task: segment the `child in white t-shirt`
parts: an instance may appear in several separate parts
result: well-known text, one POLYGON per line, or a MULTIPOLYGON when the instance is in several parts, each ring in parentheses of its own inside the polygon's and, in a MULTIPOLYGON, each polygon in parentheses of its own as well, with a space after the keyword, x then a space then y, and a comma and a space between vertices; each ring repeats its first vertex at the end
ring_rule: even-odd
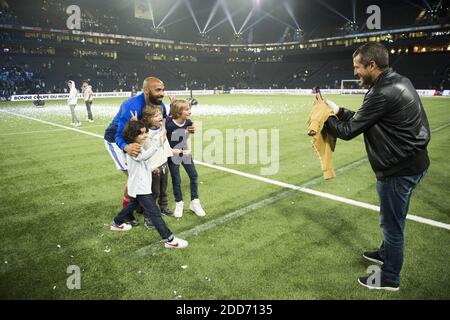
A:
MULTIPOLYGON (((150 168, 152 172, 152 195, 154 199, 159 205, 160 210, 163 215, 169 216, 173 216, 173 212, 168 207, 168 197, 167 193, 168 175, 169 170, 167 162, 168 158, 172 156, 172 150, 167 140, 163 117, 163 112, 162 108, 155 106, 149 107, 147 106, 142 113, 142 120, 149 129, 147 140, 144 144, 144 150, 155 144, 159 144, 163 146, 149 159, 150 168)), ((148 219, 144 222, 147 228, 155 228, 148 219)))
MULTIPOLYGON (((151 189, 152 179, 148 161, 162 146, 163 140, 161 143, 153 144, 147 149, 142 148, 138 156, 134 157, 127 154, 128 174, 129 172, 127 185, 128 189, 128 194, 131 198, 130 203, 120 211, 111 224, 111 231, 125 231, 129 230, 133 227, 123 221, 128 220, 139 203, 144 210, 145 218, 150 219, 160 235, 164 239, 166 248, 183 248, 188 246, 188 242, 182 239, 176 238, 167 227, 155 202, 151 194, 153 190, 151 189)), ((148 135, 148 130, 142 121, 129 121, 125 127, 123 134, 124 140, 128 143, 137 143, 144 145, 148 135)))

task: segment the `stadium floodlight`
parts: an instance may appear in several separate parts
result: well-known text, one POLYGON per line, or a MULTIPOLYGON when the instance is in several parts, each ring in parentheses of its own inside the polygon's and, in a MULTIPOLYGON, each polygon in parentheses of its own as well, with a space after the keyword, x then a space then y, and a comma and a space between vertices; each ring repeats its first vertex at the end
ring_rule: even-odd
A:
POLYGON ((199 42, 202 43, 208 43, 206 42, 210 39, 209 38, 206 32, 200 32, 199 35, 199 42))
POLYGON ((216 28, 227 21, 229 20, 227 19, 229 18, 225 17, 213 26, 209 28, 210 29, 203 31, 206 32, 207 32, 207 33, 216 28))
MULTIPOLYGON (((254 22, 248 26, 248 27, 241 31, 241 33, 244 33, 245 32, 258 23, 266 18, 269 14, 268 12, 265 12, 265 14, 259 18, 254 22)), ((291 26, 290 26, 291 28, 293 27, 291 26)))
POLYGON ((294 41, 300 42, 299 41, 303 40, 304 33, 303 30, 299 29, 296 29, 294 35, 294 41))
POLYGON ((199 33, 202 33, 202 30, 201 30, 197 20, 191 4, 189 0, 184 0, 185 3, 193 19, 195 24, 198 29, 199 33))
POLYGON ((291 7, 289 2, 288 1, 284 1, 283 4, 286 10, 291 18, 294 22, 297 28, 297 29, 301 29, 293 13, 293 11, 291 7))
POLYGON ((202 32, 206 32, 205 31, 209 25, 211 21, 218 9, 221 1, 217 0, 212 9, 209 15, 206 23, 204 27, 202 32))
POLYGON ((330 5, 321 0, 318 0, 319 3, 326 8, 332 12, 336 14, 349 22, 353 22, 351 20, 335 9, 330 5))
POLYGON ((239 32, 235 32, 237 33, 234 33, 234 37, 235 43, 242 43, 243 41, 243 34, 239 32))
POLYGON ((356 22, 356 0, 352 0, 352 4, 353 18, 353 22, 356 22))
MULTIPOLYGON (((266 12, 266 16, 267 16, 280 23, 290 28, 290 29, 294 29, 295 30, 296 28, 290 24, 278 18, 270 13, 266 12)), ((263 11, 262 9, 261 11, 263 11)))
POLYGON ((151 30, 154 34, 158 34, 158 35, 166 33, 166 31, 164 27, 154 27, 156 28, 151 28, 151 30))
POLYGON ((235 34, 237 33, 237 31, 234 24, 233 20, 226 3, 224 0, 219 0, 224 11, 229 22, 232 27, 235 34))
POLYGON ((158 29, 164 22, 176 9, 180 4, 182 0, 177 0, 171 7, 167 13, 160 22, 157 26, 158 29))
POLYGON ((153 28, 156 28, 154 16, 153 11, 153 7, 151 1, 152 0, 147 0, 149 6, 151 18, 152 20, 153 28))
POLYGON ((254 6, 248 14, 241 27, 238 32, 239 34, 245 26, 247 24, 251 17, 255 9, 255 8, 254 6))

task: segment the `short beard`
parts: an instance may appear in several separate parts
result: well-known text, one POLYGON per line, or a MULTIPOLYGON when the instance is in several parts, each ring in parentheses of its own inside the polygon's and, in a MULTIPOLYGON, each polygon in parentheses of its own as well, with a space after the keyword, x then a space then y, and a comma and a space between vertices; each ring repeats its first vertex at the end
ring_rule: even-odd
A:
POLYGON ((369 77, 365 78, 363 77, 361 82, 363 83, 360 83, 364 86, 371 86, 373 83, 372 78, 369 77))
POLYGON ((161 105, 162 103, 162 101, 156 99, 154 96, 150 95, 148 96, 149 98, 149 100, 152 105, 161 105))

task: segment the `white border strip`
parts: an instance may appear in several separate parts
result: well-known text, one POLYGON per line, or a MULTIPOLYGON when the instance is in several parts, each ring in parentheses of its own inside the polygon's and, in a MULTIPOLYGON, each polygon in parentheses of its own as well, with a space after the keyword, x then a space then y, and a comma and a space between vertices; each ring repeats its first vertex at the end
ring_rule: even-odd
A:
MULTIPOLYGON (((230 173, 274 185, 306 193, 320 197, 332 200, 367 209, 378 212, 380 211, 380 207, 374 205, 350 199, 327 193, 318 191, 303 187, 298 186, 251 174, 215 165, 199 161, 194 161, 200 165, 221 171, 230 173)), ((406 218, 410 220, 440 228, 450 230, 450 224, 448 224, 414 215, 408 214, 406 218)), ((0 111, 32 120, 51 125, 86 134, 103 139, 103 136, 57 124, 23 115, 3 110, 0 111)))
MULTIPOLYGON (((313 89, 233 89, 228 91, 218 90, 192 90, 192 94, 195 95, 232 94, 283 94, 306 95, 314 95, 313 89)), ((368 91, 365 89, 321 89, 322 94, 364 94, 368 91)), ((127 98, 131 97, 131 92, 126 91, 124 92, 94 92, 94 98, 110 98, 123 97, 127 98)), ((44 100, 53 100, 68 99, 69 95, 68 93, 51 93, 47 94, 40 94, 39 99, 44 100)), ((38 100, 38 95, 36 94, 30 94, 26 95, 11 95, 11 101, 29 101, 38 100)), ((435 96, 437 90, 417 89, 418 96, 426 96, 430 97, 435 96)), ((191 95, 191 90, 172 90, 165 93, 168 95, 173 95, 177 96, 182 95, 191 95)), ((450 96, 450 90, 445 90, 439 93, 442 96, 450 96)), ((81 99, 84 97, 79 92, 77 98, 81 99)), ((135 94, 139 94, 142 92, 138 92, 135 94)))

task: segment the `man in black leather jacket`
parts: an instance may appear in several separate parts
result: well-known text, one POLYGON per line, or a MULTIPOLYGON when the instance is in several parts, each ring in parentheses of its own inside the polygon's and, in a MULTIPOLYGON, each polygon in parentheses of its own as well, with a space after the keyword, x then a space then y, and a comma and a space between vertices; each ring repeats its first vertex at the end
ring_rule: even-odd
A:
POLYGON ((427 117, 419 97, 410 80, 398 74, 388 67, 389 57, 387 49, 379 43, 366 43, 355 51, 353 55, 354 75, 359 77, 362 83, 370 86, 360 109, 356 112, 345 109, 328 100, 326 102, 339 119, 330 116, 325 125, 327 130, 339 138, 349 140, 363 133, 368 158, 377 178, 377 190, 380 201, 380 220, 384 238, 380 248, 376 251, 363 253, 363 258, 382 264, 381 271, 369 277, 359 277, 358 282, 362 285, 371 289, 399 290, 400 282, 400 273, 403 262, 403 236, 405 221, 412 192, 425 174, 429 166, 427 147, 430 140, 430 132, 427 117))

